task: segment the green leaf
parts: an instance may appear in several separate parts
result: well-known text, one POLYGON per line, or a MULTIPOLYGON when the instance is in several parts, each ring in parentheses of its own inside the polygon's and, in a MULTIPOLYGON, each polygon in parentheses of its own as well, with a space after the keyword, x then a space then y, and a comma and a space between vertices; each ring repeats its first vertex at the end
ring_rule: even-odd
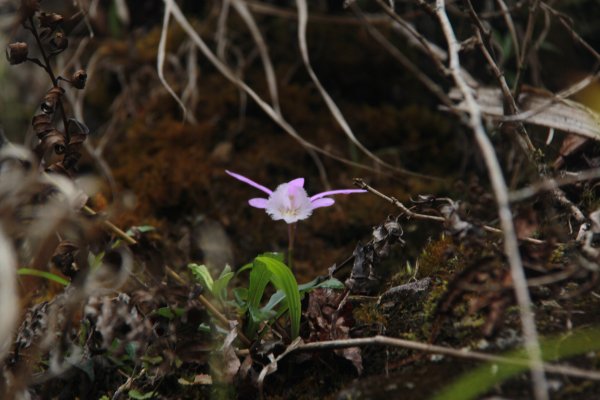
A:
POLYGON ((128 394, 131 399, 140 400, 145 400, 150 399, 156 396, 156 392, 152 391, 151 392, 143 393, 135 389, 133 389, 128 392, 128 394))
POLYGON ((164 317, 170 320, 174 318, 175 318, 175 314, 171 309, 170 307, 162 307, 154 311, 158 314, 157 315, 164 317))
POLYGON ((263 308, 265 310, 270 310, 272 309, 282 301, 286 298, 285 294, 282 289, 277 291, 272 295, 268 302, 263 308))
POLYGON ((227 264, 216 281, 214 281, 213 288, 213 293, 219 300, 224 301, 227 297, 226 288, 229 283, 234 276, 234 274, 229 266, 227 264))
POLYGON ((320 288, 326 288, 338 290, 342 290, 346 288, 344 284, 342 282, 335 278, 331 278, 321 283, 320 283, 315 287, 320 288))
POLYGON ((143 225, 141 226, 134 226, 127 230, 126 233, 129 236, 133 236, 136 232, 143 233, 154 231, 156 228, 150 225, 143 225))
POLYGON ((20 275, 34 276, 44 278, 55 282, 60 284, 64 286, 68 286, 70 282, 66 279, 62 277, 52 273, 35 269, 27 268, 20 268, 17 270, 17 274, 20 275))
POLYGON ((319 282, 321 278, 316 278, 311 281, 298 286, 300 293, 304 293, 316 288, 327 288, 340 290, 345 289, 345 285, 342 282, 335 278, 331 278, 321 282, 319 282))
POLYGON ((210 273, 205 265, 198 265, 193 263, 188 265, 188 267, 192 272, 195 278, 210 292, 214 294, 213 290, 213 286, 214 282, 212 277, 211 277, 210 273))
MULTIPOLYGON (((259 264, 255 262, 251 271, 250 274, 248 293, 247 305, 249 309, 253 308, 258 310, 265 289, 271 278, 272 273, 269 270, 264 264, 259 264)), ((254 337, 254 336, 259 325, 251 318, 248 322, 246 332, 249 337, 254 337)))
POLYGON ((141 356, 140 359, 142 361, 152 365, 157 365, 163 362, 163 357, 158 355, 159 356, 141 356))
POLYGON ((241 287, 239 288, 234 288, 232 292, 233 292, 234 298, 237 305, 242 311, 246 311, 248 304, 247 306, 248 292, 248 288, 245 288, 241 287))
POLYGON ((286 301, 289 308, 289 313, 291 328, 291 336, 294 340, 299 334, 301 311, 300 293, 298 287, 297 281, 289 268, 276 258, 265 255, 256 258, 255 260, 259 265, 263 264, 271 273, 270 279, 276 288, 283 291, 286 297, 286 301))
POLYGON ((165 306, 167 307, 162 307, 155 310, 153 311, 158 315, 164 317, 170 320, 175 318, 176 317, 182 317, 185 313, 186 312, 185 308, 179 307, 173 307, 165 306))
POLYGON ((136 343, 138 342, 127 342, 124 348, 126 353, 129 357, 131 360, 135 360, 136 356, 137 348, 140 346, 136 343))
POLYGON ((92 270, 98 268, 102 265, 104 256, 105 256, 105 252, 101 251, 100 253, 96 254, 94 254, 91 252, 88 253, 88 261, 89 265, 92 270))
MULTIPOLYGON (((466 400, 475 399, 492 389, 496 385, 528 369, 528 365, 522 365, 498 363, 494 363, 496 367, 493 372, 488 363, 464 375, 437 393, 431 400, 466 400)), ((588 328, 577 331, 572 331, 566 334, 540 340, 540 344, 542 352, 542 359, 547 362, 582 354, 592 351, 600 351, 600 328, 588 328)), ((504 356, 517 360, 527 360, 526 350, 520 349, 511 352, 504 356)))
POLYGON ((251 318, 255 323, 259 323, 262 321, 267 321, 273 318, 277 315, 277 313, 271 309, 260 308, 250 307, 249 309, 249 313, 251 318))

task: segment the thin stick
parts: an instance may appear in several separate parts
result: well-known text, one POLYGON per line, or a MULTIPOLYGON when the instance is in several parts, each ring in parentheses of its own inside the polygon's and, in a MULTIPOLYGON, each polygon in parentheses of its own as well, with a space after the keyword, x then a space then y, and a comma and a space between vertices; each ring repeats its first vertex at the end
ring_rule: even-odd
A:
MULTIPOLYGON (((428 76, 395 46, 374 26, 369 23, 361 9, 354 3, 352 6, 353 11, 357 14, 367 30, 376 41, 389 52, 391 56, 397 60, 402 66, 412 74, 433 94, 446 106, 452 110, 453 108, 453 104, 451 100, 438 84, 437 84, 428 76)), ((443 64, 432 54, 433 60, 438 60, 438 64, 443 64)))
POLYGON ((528 18, 525 35, 522 41, 522 45, 521 52, 518 56, 517 72, 513 88, 514 93, 515 91, 515 97, 518 97, 520 90, 520 83, 524 71, 526 67, 526 62, 529 52, 529 45, 532 39, 533 32, 539 4, 541 0, 531 0, 530 2, 528 18))
MULTIPOLYGON (((519 250, 511 210, 509 206, 508 190, 497 158, 492 144, 485 131, 482 120, 481 110, 463 77, 458 54, 460 47, 446 12, 444 0, 436 0, 435 14, 438 18, 448 45, 450 71, 456 84, 463 95, 468 108, 468 124, 474 132, 475 138, 487 166, 490 179, 497 203, 500 222, 503 232, 505 253, 509 263, 516 297, 519 308, 524 338, 525 348, 529 357, 529 366, 531 370, 534 396, 536 400, 545 400, 549 398, 547 381, 544 373, 538 336, 528 288, 519 250)), ((522 54, 526 54, 526 43, 523 44, 522 54)), ((536 5, 539 1, 533 0, 536 5)))
POLYGON ((600 53, 599 53, 573 29, 573 21, 569 18, 563 14, 557 11, 549 5, 542 2, 540 5, 544 10, 550 12, 553 16, 557 17, 559 21, 567 30, 573 39, 575 41, 585 48, 589 52, 593 55, 596 60, 600 60, 600 53))
MULTIPOLYGON (((371 345, 378 345, 399 347, 431 353, 446 355, 452 357, 495 363, 512 365, 529 366, 529 361, 525 359, 512 358, 500 356, 474 351, 460 350, 442 346, 378 335, 370 338, 359 338, 325 341, 301 344, 294 348, 293 351, 317 351, 329 349, 335 349, 371 345)), ((600 380, 600 372, 585 370, 579 368, 561 365, 543 363, 542 367, 547 372, 565 375, 578 378, 596 380, 600 380)))
MULTIPOLYGON (((502 92, 505 100, 505 113, 512 115, 518 114, 519 110, 517 104, 509 88, 504 75, 497 64, 491 51, 493 50, 490 38, 490 32, 484 28, 483 23, 475 11, 473 6, 471 0, 465 0, 469 9, 469 14, 476 28, 476 35, 477 43, 488 64, 492 70, 502 92), (486 39, 484 42, 484 35, 486 39)), ((518 122, 515 127, 519 135, 519 142, 524 149, 527 155, 531 161, 535 162, 534 157, 536 150, 523 124, 518 122)))
POLYGON ((515 190, 510 193, 509 196, 511 202, 516 202, 525 200, 538 194, 543 191, 551 191, 565 185, 568 185, 579 182, 593 179, 600 178, 600 168, 594 168, 578 172, 573 176, 569 176, 562 178, 550 178, 520 189, 515 190))
MULTIPOLYGON (((295 10, 288 8, 274 6, 263 2, 245 0, 249 8, 253 11, 260 14, 290 19, 297 19, 297 13, 295 10)), ((349 25, 357 25, 361 23, 354 18, 350 18, 345 16, 335 16, 313 13, 309 21, 311 23, 315 23, 349 25)), ((367 17, 370 24, 381 25, 386 26, 390 24, 389 19, 382 16, 375 15, 367 17)))
POLYGON ((300 49, 301 57, 307 72, 313 83, 318 90, 322 98, 334 119, 338 124, 347 138, 364 154, 378 164, 391 170, 395 170, 398 168, 383 160, 371 151, 357 138, 344 115, 339 107, 325 88, 318 77, 312 66, 309 54, 306 34, 308 21, 308 5, 306 0, 296 0, 296 4, 298 12, 298 25, 297 38, 300 49))
POLYGON ((403 28, 403 32, 410 34, 409 38, 416 41, 420 44, 419 48, 426 53, 435 64, 440 73, 445 76, 449 73, 442 61, 447 60, 447 53, 429 41, 422 35, 409 23, 402 18, 383 0, 375 0, 379 5, 397 24, 403 28))
MULTIPOLYGON (((115 225, 107 219, 104 219, 103 222, 106 228, 112 232, 118 237, 124 241, 129 245, 136 245, 137 241, 115 225)), ((82 209, 84 212, 91 216, 96 216, 99 214, 85 204, 82 209)))
POLYGON ((504 116, 502 120, 507 122, 512 121, 525 121, 531 117, 537 115, 553 105, 562 101, 586 88, 591 84, 600 79, 600 73, 595 73, 584 78, 563 90, 549 97, 547 101, 541 103, 539 106, 512 116, 504 116))
POLYGON ((503 0, 496 0, 501 10, 510 34, 513 43, 514 49, 515 54, 520 55, 520 48, 516 31, 512 17, 511 13, 509 11, 507 6, 503 0))
MULTIPOLYGON (((169 3, 173 18, 177 21, 188 36, 215 68, 226 78, 248 94, 266 114, 288 134, 306 148, 311 149, 330 158, 351 166, 372 171, 382 174, 381 170, 362 164, 347 159, 330 152, 308 141, 302 137, 290 123, 269 104, 260 97, 247 83, 242 80, 226 65, 217 57, 192 26, 179 7, 173 0, 163 0, 164 4, 169 3)), ((436 178, 389 165, 394 172, 425 179, 438 179, 436 178)))
MULTIPOLYGON (((432 215, 416 213, 412 211, 401 202, 395 198, 386 195, 367 184, 361 178, 355 178, 354 181, 355 185, 372 193, 391 203, 402 210, 408 217, 423 220, 427 220, 444 223, 446 221, 444 217, 432 215)), ((488 225, 483 225, 481 228, 488 232, 498 234, 503 234, 502 230, 488 225)), ((545 241, 529 237, 528 238, 524 238, 521 240, 534 244, 542 244, 546 243, 545 241)))
POLYGON ((170 95, 177 103, 182 110, 183 115, 182 120, 185 121, 187 117, 188 110, 178 94, 176 94, 174 90, 167 81, 164 75, 164 63, 166 56, 166 50, 168 31, 169 19, 171 15, 170 8, 170 3, 166 3, 166 8, 164 14, 161 32, 157 53, 157 72, 160 81, 170 95))

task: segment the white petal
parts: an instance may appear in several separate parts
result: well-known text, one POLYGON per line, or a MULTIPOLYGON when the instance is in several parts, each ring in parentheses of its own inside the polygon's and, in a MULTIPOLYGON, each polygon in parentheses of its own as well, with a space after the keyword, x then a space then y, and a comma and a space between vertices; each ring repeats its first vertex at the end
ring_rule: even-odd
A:
POLYGON ((305 190, 301 187, 291 185, 285 183, 278 186, 278 187, 269 198, 266 205, 266 212, 275 220, 283 219, 288 223, 292 223, 309 217, 312 212, 313 206, 305 190))

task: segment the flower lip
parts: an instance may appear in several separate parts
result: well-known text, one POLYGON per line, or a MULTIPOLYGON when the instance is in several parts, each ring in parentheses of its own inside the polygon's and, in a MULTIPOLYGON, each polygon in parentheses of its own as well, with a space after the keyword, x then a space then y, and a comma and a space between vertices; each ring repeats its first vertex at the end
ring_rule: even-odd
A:
POLYGON ((249 205, 253 207, 263 209, 275 220, 283 220, 289 224, 308 218, 312 213, 314 209, 330 206, 334 204, 336 200, 326 197, 331 195, 342 194, 363 193, 367 190, 359 189, 344 189, 325 191, 309 197, 304 187, 305 178, 297 178, 286 183, 281 184, 273 191, 242 175, 226 170, 227 174, 268 194, 269 198, 254 198, 249 200, 249 205))

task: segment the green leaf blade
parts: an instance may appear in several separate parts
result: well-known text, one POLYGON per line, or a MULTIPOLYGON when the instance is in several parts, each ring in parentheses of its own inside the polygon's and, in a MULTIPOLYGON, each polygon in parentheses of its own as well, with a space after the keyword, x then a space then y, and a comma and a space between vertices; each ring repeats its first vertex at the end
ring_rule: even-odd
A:
POLYGON ((291 328, 291 335, 294 340, 299 334, 301 311, 301 307, 300 294, 297 282, 291 271, 287 266, 277 259, 267 255, 263 255, 256 258, 256 262, 265 266, 272 274, 270 280, 278 290, 281 290, 285 293, 287 306, 289 307, 289 312, 291 328))
POLYGON ((29 268, 20 268, 16 271, 18 275, 34 276, 44 278, 51 281, 58 283, 64 286, 67 286, 71 283, 66 279, 50 272, 29 268))

